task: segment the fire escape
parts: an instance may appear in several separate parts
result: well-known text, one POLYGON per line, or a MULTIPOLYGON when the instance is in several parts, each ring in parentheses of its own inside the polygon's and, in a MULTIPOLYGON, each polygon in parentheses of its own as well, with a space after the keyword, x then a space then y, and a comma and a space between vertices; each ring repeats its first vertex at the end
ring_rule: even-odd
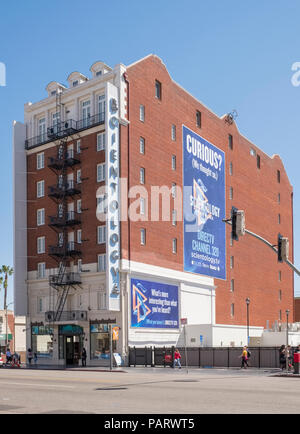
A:
MULTIPOLYGON (((80 154, 74 152, 73 147, 68 147, 67 143, 70 136, 77 134, 76 124, 73 120, 61 121, 48 129, 47 134, 53 141, 57 141, 56 155, 48 159, 48 167, 57 175, 57 183, 49 187, 48 191, 48 195, 55 203, 57 207, 57 214, 49 217, 49 226, 57 233, 57 244, 49 247, 48 255, 57 261, 57 273, 49 276, 49 286, 50 290, 49 299, 49 310, 46 314, 46 321, 53 323, 64 319, 68 320, 63 313, 68 294, 72 288, 76 290, 81 283, 80 273, 71 271, 71 262, 79 259, 82 255, 81 248, 81 244, 74 241, 69 241, 69 229, 74 229, 81 225, 81 214, 73 210, 69 210, 68 204, 73 200, 81 196, 81 184, 75 181, 74 171, 81 163, 80 154), (73 178, 70 180, 70 169, 73 171, 73 178)), ((60 115, 63 113, 60 94, 58 94, 56 103, 57 111, 60 115)))

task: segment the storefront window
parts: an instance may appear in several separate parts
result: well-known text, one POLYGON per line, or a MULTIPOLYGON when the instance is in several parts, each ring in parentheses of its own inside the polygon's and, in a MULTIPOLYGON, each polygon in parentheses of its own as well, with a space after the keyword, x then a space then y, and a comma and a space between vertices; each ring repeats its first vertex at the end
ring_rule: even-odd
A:
MULTIPOLYGON (((109 359, 110 355, 110 345, 109 328, 109 324, 90 324, 90 332, 91 354, 91 359, 109 359)), ((113 352, 117 351, 116 350, 116 341, 113 341, 113 352)))
POLYGON ((37 357, 53 357, 53 329, 49 327, 45 326, 32 326, 32 340, 31 338, 32 346, 32 351, 37 353, 37 357))

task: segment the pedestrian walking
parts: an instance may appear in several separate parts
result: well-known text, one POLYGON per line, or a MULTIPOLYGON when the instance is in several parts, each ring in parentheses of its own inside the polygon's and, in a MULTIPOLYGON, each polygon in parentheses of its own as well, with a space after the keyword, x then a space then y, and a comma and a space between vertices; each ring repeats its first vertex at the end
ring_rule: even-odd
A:
POLYGON ((244 346, 243 349, 242 353, 239 357, 242 359, 241 368, 242 370, 242 368, 246 369, 246 367, 249 367, 248 363, 247 346, 244 346))
POLYGON ((6 353, 6 364, 10 364, 12 361, 12 356, 9 348, 7 348, 6 353))
POLYGON ((280 367, 283 371, 285 369, 286 365, 286 358, 285 349, 285 345, 281 345, 280 349, 279 350, 279 355, 280 367))
POLYGON ((34 352, 34 364, 37 365, 38 358, 37 353, 38 352, 34 352))
POLYGON ((175 349, 174 356, 174 363, 173 367, 175 368, 176 364, 180 367, 178 368, 181 369, 181 365, 180 358, 181 360, 181 355, 178 349, 175 349))
POLYGON ((87 355, 86 350, 87 349, 83 348, 81 357, 82 361, 82 366, 85 366, 86 368, 86 361, 87 355))
POLYGON ((28 348, 27 352, 27 356, 29 365, 31 365, 32 357, 33 359, 33 354, 31 348, 28 348))
POLYGON ((293 369, 293 350, 291 346, 289 345, 288 344, 287 349, 288 366, 288 369, 289 371, 293 369))

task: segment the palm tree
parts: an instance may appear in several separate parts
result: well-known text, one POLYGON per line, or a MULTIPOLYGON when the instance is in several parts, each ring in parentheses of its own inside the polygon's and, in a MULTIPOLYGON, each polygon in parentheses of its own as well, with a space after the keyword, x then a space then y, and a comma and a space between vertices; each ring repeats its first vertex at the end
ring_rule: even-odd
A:
POLYGON ((4 282, 2 275, 1 278, 0 284, 4 283, 3 284, 4 290, 4 308, 6 312, 6 349, 8 345, 8 337, 7 318, 7 294, 8 280, 8 276, 11 276, 13 273, 13 268, 12 268, 9 266, 3 265, 0 271, 1 274, 4 274, 4 282))

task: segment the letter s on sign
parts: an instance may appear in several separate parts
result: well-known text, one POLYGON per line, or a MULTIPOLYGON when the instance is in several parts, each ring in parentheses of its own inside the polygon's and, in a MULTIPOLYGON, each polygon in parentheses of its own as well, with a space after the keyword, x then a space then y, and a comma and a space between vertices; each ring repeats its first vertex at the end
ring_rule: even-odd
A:
POLYGON ((294 62, 292 66, 292 71, 297 71, 293 75, 291 79, 291 81, 292 85, 296 87, 300 86, 300 62, 294 62))

